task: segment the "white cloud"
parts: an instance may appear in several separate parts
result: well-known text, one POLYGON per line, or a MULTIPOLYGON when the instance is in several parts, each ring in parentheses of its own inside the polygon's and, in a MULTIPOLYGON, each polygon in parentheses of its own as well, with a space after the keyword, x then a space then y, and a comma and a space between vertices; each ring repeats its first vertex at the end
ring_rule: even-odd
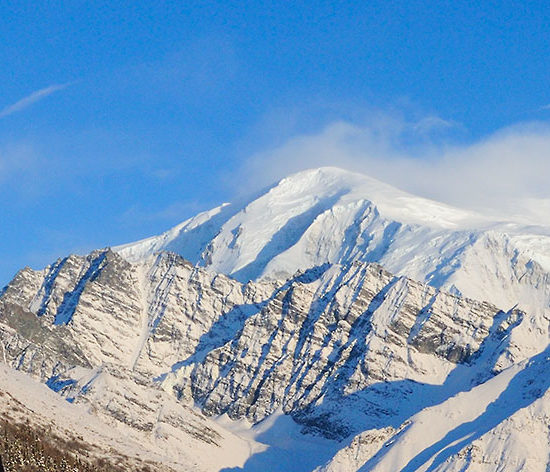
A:
MULTIPOLYGON (((422 139, 411 145, 403 145, 402 136, 416 133, 420 136, 430 132, 424 126, 418 130, 418 122, 409 123, 379 118, 363 126, 342 122, 332 123, 316 134, 293 137, 281 146, 255 155, 246 162, 240 177, 258 186, 264 186, 289 174, 303 169, 328 165, 341 167, 367 174, 415 194, 460 206, 532 223, 550 224, 550 216, 540 208, 547 208, 550 197, 550 126, 539 123, 522 124, 507 128, 476 142, 460 145, 443 142, 439 139, 422 139)), ((439 128, 447 123, 431 117, 427 123, 434 123, 439 128)))
POLYGON ((64 89, 70 85, 70 83, 66 83, 64 84, 56 84, 40 89, 21 99, 13 104, 8 106, 4 108, 0 111, 0 118, 3 118, 13 114, 21 111, 35 103, 58 91, 64 89))

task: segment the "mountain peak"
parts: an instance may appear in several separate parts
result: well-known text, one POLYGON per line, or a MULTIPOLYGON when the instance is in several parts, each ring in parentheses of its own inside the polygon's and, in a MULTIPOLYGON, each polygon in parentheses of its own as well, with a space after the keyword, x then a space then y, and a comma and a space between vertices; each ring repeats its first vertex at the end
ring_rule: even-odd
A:
MULTIPOLYGON (((313 228, 330 220, 333 227, 333 236, 344 240, 346 231, 367 218, 380 218, 400 224, 418 224, 432 228, 455 228, 474 227, 481 222, 481 218, 472 213, 430 200, 412 195, 365 175, 335 167, 322 167, 301 171, 284 178, 261 195, 246 200, 241 204, 224 204, 211 210, 200 213, 158 236, 114 248, 129 260, 140 260, 155 252, 166 250, 176 252, 193 262, 233 275, 251 263, 257 268, 252 271, 247 270, 239 276, 255 278, 261 275, 270 259, 294 246, 303 236, 314 239, 323 232, 313 228)), ((332 256, 321 255, 314 261, 321 263, 332 261, 332 256)), ((339 243, 333 240, 333 247, 339 243)), ((310 248, 306 252, 317 251, 310 248)))
POLYGON ((301 171, 284 178, 269 191, 292 200, 298 195, 308 194, 313 198, 320 199, 338 194, 340 197, 338 202, 345 205, 352 202, 367 201, 371 202, 383 216, 404 223, 421 224, 433 227, 450 228, 482 228, 497 222, 472 211, 462 209, 440 202, 411 194, 370 176, 336 167, 321 167, 301 171))
MULTIPOLYGON (((531 259, 528 272, 550 269, 546 248, 550 247, 550 235, 533 233, 534 229, 499 222, 468 211, 407 193, 368 176, 334 167, 322 167, 298 172, 283 179, 262 194, 239 204, 225 204, 189 219, 160 235, 113 249, 130 261, 139 261, 159 251, 175 252, 194 264, 229 275, 242 282, 264 278, 286 278, 301 270, 329 263, 378 262, 392 272, 475 298, 488 300, 501 306, 514 306, 519 295, 508 291, 508 285, 526 271, 524 265, 531 259), (489 286, 482 274, 495 271, 507 280, 499 280, 498 286, 489 286), (524 254, 525 260, 513 255, 524 254)), ((532 294, 527 291, 520 297, 525 306, 530 307, 532 294)))
POLYGON ((83 403, 153 440, 152 450, 177 452, 178 464, 202 464, 205 470, 221 470, 240 443, 243 456, 261 450, 249 462, 271 470, 291 470, 280 457, 315 459, 297 470, 306 472, 329 460, 319 471, 364 470, 418 470, 431 450, 437 460, 447 451, 455 453, 455 464, 444 470, 465 470, 461 461, 466 457, 474 468, 493 459, 494 470, 512 470, 511 463, 532 470, 548 470, 547 446, 537 448, 538 456, 524 446, 547 434, 548 406, 548 323, 550 270, 542 263, 550 247, 550 237, 505 233, 504 228, 475 226, 475 215, 398 190, 369 177, 335 168, 319 168, 293 174, 243 205, 227 204, 195 216, 159 236, 115 249, 61 259, 42 271, 23 270, 0 294, 0 335, 6 363, 35 375, 71 403, 83 403), (182 406, 199 405, 205 414, 242 420, 231 437, 229 419, 207 419, 182 406), (522 434, 511 460, 500 452, 509 446, 509 435, 522 434), (473 441, 455 449, 457 437, 473 441), (534 427, 525 429, 525 417, 534 427), (204 456, 218 464, 203 463, 204 456))

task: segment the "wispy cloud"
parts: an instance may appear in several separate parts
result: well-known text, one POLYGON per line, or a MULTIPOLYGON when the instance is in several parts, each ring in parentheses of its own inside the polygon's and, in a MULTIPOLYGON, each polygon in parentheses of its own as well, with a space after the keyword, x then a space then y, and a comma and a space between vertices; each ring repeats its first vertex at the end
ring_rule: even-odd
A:
POLYGON ((119 216, 119 222, 129 227, 142 225, 145 223, 170 222, 170 224, 175 224, 180 222, 187 217, 193 216, 202 211, 212 208, 216 204, 212 203, 199 202, 198 200, 188 200, 175 202, 161 209, 152 210, 139 205, 134 205, 128 209, 119 216))
POLYGON ((413 125, 413 130, 421 134, 427 134, 439 130, 445 130, 459 126, 455 121, 445 120, 437 116, 428 116, 423 118, 413 125))
POLYGON ((8 116, 21 111, 25 109, 35 103, 41 100, 58 91, 62 90, 72 84, 70 83, 65 83, 63 84, 55 84, 38 90, 33 92, 29 95, 21 99, 13 104, 8 106, 4 108, 0 111, 0 118, 4 118, 8 116))
MULTIPOLYGON (((550 215, 541 210, 550 208, 550 188, 546 180, 550 172, 550 126, 540 123, 524 123, 507 128, 474 142, 460 144, 428 138, 412 148, 402 145, 400 136, 414 132, 425 136, 425 125, 418 129, 418 122, 402 123, 378 118, 367 124, 358 125, 347 122, 337 122, 330 124, 315 134, 296 136, 279 146, 256 154, 248 160, 241 171, 240 182, 252 182, 258 187, 264 186, 292 172, 319 166, 337 166, 367 174, 412 193, 452 204, 518 220, 550 225, 550 215)), ((430 119, 433 124, 445 127, 445 123, 430 119)))

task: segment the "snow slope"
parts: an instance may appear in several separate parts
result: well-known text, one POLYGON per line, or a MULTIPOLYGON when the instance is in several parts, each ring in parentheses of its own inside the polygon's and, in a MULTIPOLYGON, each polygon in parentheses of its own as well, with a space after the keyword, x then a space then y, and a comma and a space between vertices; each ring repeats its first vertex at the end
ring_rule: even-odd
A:
POLYGON ((546 350, 533 358, 511 367, 486 382, 467 391, 461 392, 438 405, 427 408, 409 419, 397 428, 387 428, 381 435, 379 431, 366 431, 357 436, 324 466, 318 468, 316 472, 336 472, 344 470, 422 472, 435 471, 460 471, 473 470, 481 472, 500 470, 508 472, 547 472, 550 449, 550 434, 547 427, 550 422, 550 350, 546 350))

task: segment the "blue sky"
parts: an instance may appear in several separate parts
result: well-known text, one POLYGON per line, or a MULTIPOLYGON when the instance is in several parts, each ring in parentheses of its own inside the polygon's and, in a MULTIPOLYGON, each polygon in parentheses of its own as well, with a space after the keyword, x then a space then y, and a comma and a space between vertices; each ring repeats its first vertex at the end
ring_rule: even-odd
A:
MULTIPOLYGON (((63 254, 123 243, 160 232, 199 211, 219 204, 298 168, 319 164, 372 168, 375 175, 420 193, 460 203, 460 191, 427 190, 420 177, 416 182, 406 181, 392 165, 405 159, 432 168, 443 161, 442 174, 461 163, 469 168, 496 149, 491 165, 499 167, 501 149, 517 148, 522 152, 508 156, 508 163, 524 158, 523 150, 532 148, 533 161, 520 185, 504 178, 503 190, 520 186, 528 197, 547 198, 544 182, 526 185, 544 173, 550 133, 545 126, 550 117, 550 37, 546 32, 550 16, 549 2, 466 1, 274 2, 89 2, 79 1, 29 2, 21 0, 0 5, 0 286, 25 264, 39 269, 63 254), (319 150, 330 138, 335 154, 318 158, 319 150)), ((492 177, 489 165, 480 170, 485 179, 492 177)))

